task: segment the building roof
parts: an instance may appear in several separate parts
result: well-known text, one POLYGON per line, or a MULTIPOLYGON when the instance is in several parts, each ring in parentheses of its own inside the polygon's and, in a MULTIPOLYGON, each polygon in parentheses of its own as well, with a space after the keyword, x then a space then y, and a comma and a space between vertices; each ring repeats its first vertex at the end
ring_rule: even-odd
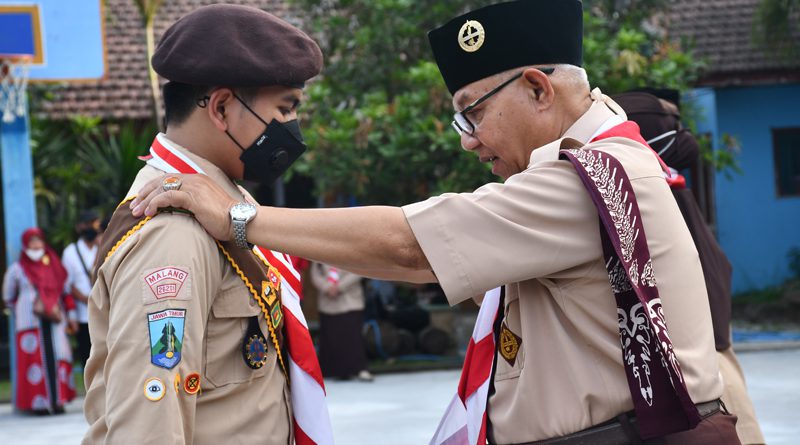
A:
MULTIPOLYGON (((699 84, 709 86, 767 84, 800 81, 800 60, 788 61, 752 43, 752 24, 755 11, 760 0, 673 0, 670 5, 668 26, 670 37, 687 39, 693 46, 695 55, 707 60, 707 69, 699 84)), ((150 119, 152 115, 152 103, 147 66, 145 33, 139 12, 132 0, 106 0, 105 12, 106 18, 105 33, 106 37, 107 71, 105 79, 64 86, 47 86, 47 99, 38 99, 34 113, 53 119, 64 119, 72 115, 80 114, 112 119, 150 119)), ((170 0, 163 3, 155 19, 155 36, 157 41, 168 26, 181 16, 202 5, 217 3, 219 0, 170 0)), ((261 7, 297 25, 299 21, 283 0, 230 0, 226 2, 261 7)), ((796 23, 800 21, 800 14, 793 14, 792 20, 796 23)), ((800 41, 800 35, 794 40, 800 41)))
MULTIPOLYGON (((36 102, 33 112, 51 119, 62 119, 78 114, 102 117, 108 119, 151 119, 153 114, 152 99, 148 69, 145 31, 141 16, 133 0, 105 0, 106 77, 101 80, 78 83, 64 86, 50 85, 38 88, 50 92, 36 102)), ((220 2, 217 0, 169 0, 163 2, 156 16, 154 25, 156 43, 164 31, 176 20, 197 7, 220 2)), ((268 11, 293 23, 298 23, 283 0, 229 0, 225 3, 255 6, 268 11)))
MULTIPOLYGON (((706 86, 725 86, 782 83, 800 81, 800 58, 789 59, 753 43, 753 24, 756 11, 761 0, 674 0, 670 3, 668 28, 670 36, 687 40, 693 48, 694 55, 703 59, 708 63, 704 74, 698 84, 706 86)), ((800 12, 796 7, 790 18, 793 24, 800 23, 800 12)), ((793 40, 800 43, 800 29, 795 25, 793 40)))

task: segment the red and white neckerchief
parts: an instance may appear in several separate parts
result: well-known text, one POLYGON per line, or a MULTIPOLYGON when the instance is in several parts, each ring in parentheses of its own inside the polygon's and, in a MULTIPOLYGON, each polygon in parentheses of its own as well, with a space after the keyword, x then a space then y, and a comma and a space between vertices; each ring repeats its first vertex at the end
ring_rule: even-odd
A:
POLYGON ((339 282, 340 278, 340 275, 338 269, 334 267, 329 267, 328 273, 327 276, 327 282, 331 284, 333 286, 337 286, 339 282))
MULTIPOLYGON (((499 315, 500 287, 487 292, 481 305, 474 329, 467 350, 457 393, 449 404, 429 445, 485 445, 486 435, 488 392, 492 370, 496 356, 496 347, 493 329, 495 318, 499 315)), ((618 116, 612 116, 591 137, 591 142, 616 136, 629 138, 649 148, 647 142, 641 137, 638 125, 631 121, 626 121, 618 116)), ((665 164, 654 150, 653 152, 663 169, 665 179, 671 187, 679 186, 683 178, 665 164)))
MULTIPOLYGON (((282 279, 281 288, 281 298, 284 317, 285 337, 288 353, 288 367, 295 439, 296 445, 326 445, 334 443, 332 430, 327 405, 324 383, 320 367, 306 321, 300 306, 302 291, 300 274, 293 268, 291 256, 255 245, 252 252, 279 271, 282 279)), ((149 156, 141 158, 153 167, 168 173, 195 174, 206 174, 201 168, 187 156, 175 148, 163 134, 158 134, 152 144, 149 156)))
POLYGON ((500 302, 501 288, 488 291, 485 295, 468 345, 457 393, 450 403, 429 445, 484 445, 486 441, 486 410, 492 369, 494 364, 496 347, 493 328, 498 312, 500 302))

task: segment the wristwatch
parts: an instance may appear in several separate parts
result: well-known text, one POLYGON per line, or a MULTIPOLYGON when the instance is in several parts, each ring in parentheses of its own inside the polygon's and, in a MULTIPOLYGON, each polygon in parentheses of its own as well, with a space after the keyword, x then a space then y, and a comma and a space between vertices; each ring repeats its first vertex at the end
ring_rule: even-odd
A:
POLYGON ((243 201, 232 206, 229 212, 233 229, 233 238, 238 248, 245 249, 251 249, 254 245, 247 243, 246 232, 246 224, 254 218, 257 212, 257 208, 254 204, 243 201))

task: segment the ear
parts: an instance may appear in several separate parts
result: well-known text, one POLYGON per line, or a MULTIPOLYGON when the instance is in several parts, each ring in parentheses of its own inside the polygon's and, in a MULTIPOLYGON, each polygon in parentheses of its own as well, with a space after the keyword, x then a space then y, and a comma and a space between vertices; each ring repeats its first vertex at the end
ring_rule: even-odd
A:
POLYGON ((553 103, 555 99, 554 89, 547 74, 535 68, 527 68, 523 73, 523 79, 527 82, 531 92, 531 96, 535 103, 538 110, 544 110, 550 107, 553 103))
POLYGON ((216 128, 221 131, 226 131, 228 128, 228 124, 227 119, 229 114, 227 109, 235 99, 232 91, 228 88, 220 88, 211 92, 209 96, 209 101, 206 110, 209 119, 216 128))

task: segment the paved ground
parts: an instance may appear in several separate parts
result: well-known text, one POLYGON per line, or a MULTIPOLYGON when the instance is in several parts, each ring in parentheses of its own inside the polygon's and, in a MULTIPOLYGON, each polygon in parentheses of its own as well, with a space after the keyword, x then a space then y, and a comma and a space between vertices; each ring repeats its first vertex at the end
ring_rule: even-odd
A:
MULTIPOLYGON (((426 444, 437 425, 439 417, 455 390, 458 378, 456 370, 379 376, 375 382, 370 384, 353 382, 328 382, 329 403, 337 443, 341 445, 407 445, 426 444)), ((800 417, 797 413, 797 406, 800 401, 800 350, 741 353, 739 357, 747 375, 750 392, 769 445, 800 445, 800 417)), ((0 405, 0 444, 51 445, 78 444, 85 428, 81 410, 81 401, 76 401, 68 407, 68 414, 51 417, 31 417, 11 414, 10 405, 0 405)))

